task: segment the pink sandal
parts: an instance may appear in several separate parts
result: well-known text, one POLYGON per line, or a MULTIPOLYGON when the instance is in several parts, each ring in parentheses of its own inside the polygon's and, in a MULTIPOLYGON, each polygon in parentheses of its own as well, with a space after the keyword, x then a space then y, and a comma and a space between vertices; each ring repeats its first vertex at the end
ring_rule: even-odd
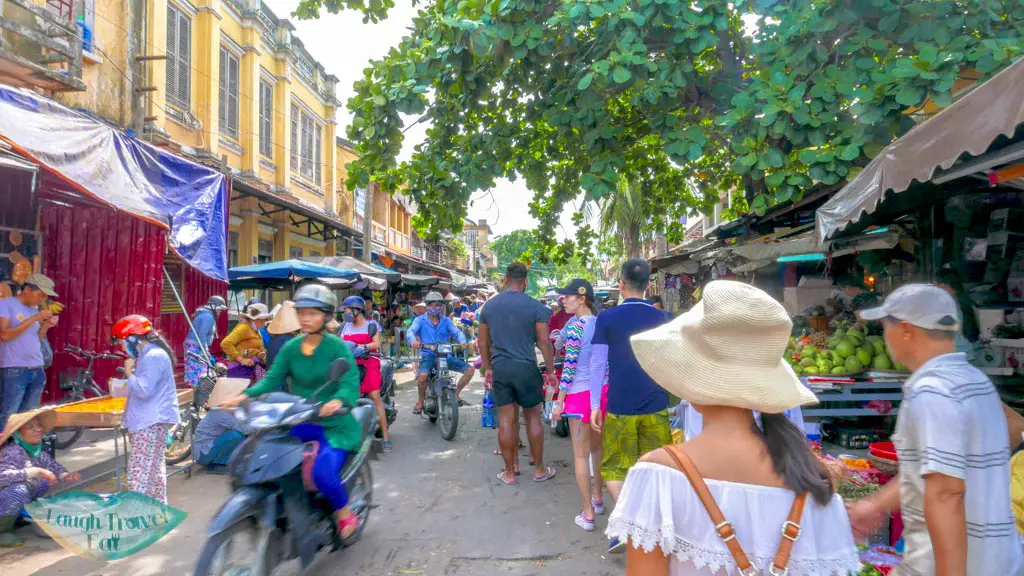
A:
POLYGON ((352 536, 358 530, 360 523, 359 518, 353 513, 350 514, 338 522, 338 533, 340 538, 344 540, 352 536), (346 536, 343 535, 346 528, 352 526, 352 531, 346 536))

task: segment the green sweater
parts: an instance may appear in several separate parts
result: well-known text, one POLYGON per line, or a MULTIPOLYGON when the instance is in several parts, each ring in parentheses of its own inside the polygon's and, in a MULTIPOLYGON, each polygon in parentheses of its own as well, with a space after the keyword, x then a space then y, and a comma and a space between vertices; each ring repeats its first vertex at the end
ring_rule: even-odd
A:
MULTIPOLYGON (((284 389, 286 378, 291 377, 290 393, 309 399, 317 389, 327 381, 331 364, 338 358, 345 358, 352 366, 338 383, 325 387, 318 399, 325 402, 334 399, 340 400, 345 406, 354 406, 359 397, 359 374, 354 357, 348 345, 337 336, 326 334, 311 356, 304 355, 301 348, 304 337, 293 338, 282 347, 270 369, 263 379, 245 391, 246 396, 254 397, 284 389)), ((362 440, 359 424, 351 415, 335 415, 318 421, 332 447, 350 451, 358 450, 362 440)))

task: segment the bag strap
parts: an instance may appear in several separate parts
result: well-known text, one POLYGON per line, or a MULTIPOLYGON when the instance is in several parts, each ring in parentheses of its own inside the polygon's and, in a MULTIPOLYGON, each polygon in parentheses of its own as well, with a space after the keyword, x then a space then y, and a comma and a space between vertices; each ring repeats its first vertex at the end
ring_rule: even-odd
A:
MULTIPOLYGON (((696 467, 682 449, 674 445, 667 445, 662 447, 672 459, 680 471, 686 476, 715 526, 716 533, 726 546, 737 565, 741 576, 752 576, 757 574, 757 569, 749 560, 738 541, 733 526, 725 517, 696 467)), ((773 576, 786 576, 793 546, 801 534, 801 528, 799 524, 807 497, 805 492, 795 498, 786 521, 782 528, 782 539, 769 572, 773 576)))

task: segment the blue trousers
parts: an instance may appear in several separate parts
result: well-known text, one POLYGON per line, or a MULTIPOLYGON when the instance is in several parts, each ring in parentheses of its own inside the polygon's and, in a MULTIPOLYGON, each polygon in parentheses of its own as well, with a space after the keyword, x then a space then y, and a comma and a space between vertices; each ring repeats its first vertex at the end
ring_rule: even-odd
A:
POLYGON ((0 421, 0 431, 4 428, 10 415, 35 409, 39 407, 43 390, 45 385, 45 373, 43 368, 5 368, 0 371, 0 421))
POLYGON ((236 430, 228 430, 215 439, 211 449, 206 453, 198 456, 197 461, 200 464, 208 467, 212 465, 221 466, 226 466, 229 462, 231 456, 237 446, 245 439, 245 435, 236 430))
POLYGON ((335 448, 330 445, 321 426, 309 423, 304 423, 291 428, 291 433, 303 442, 311 442, 315 441, 319 443, 318 455, 314 463, 313 478, 318 490, 328 501, 334 511, 341 510, 348 504, 349 498, 347 491, 340 477, 340 473, 348 454, 346 450, 335 448))

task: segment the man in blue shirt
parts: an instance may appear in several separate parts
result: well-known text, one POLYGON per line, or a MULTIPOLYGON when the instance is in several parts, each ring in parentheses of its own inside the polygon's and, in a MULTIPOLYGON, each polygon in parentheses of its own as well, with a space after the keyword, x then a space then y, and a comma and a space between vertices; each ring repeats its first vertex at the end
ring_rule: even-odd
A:
MULTIPOLYGON (((643 299, 651 274, 651 267, 645 260, 636 258, 625 261, 620 270, 620 292, 624 299, 621 304, 600 314, 596 320, 590 368, 591 375, 608 373, 607 400, 607 418, 600 409, 603 382, 601 378, 591 378, 591 424, 596 431, 603 431, 603 455, 601 471, 613 499, 617 500, 628 471, 645 453, 672 443, 667 392, 652 380, 636 360, 630 341, 631 336, 663 324, 668 320, 665 313, 643 299)), ((621 553, 624 547, 622 542, 613 539, 609 553, 621 553)))
POLYGON ((207 364, 201 360, 205 356, 211 359, 210 347, 216 338, 216 324, 218 314, 226 310, 227 306, 224 298, 218 295, 210 296, 207 303, 202 307, 198 309, 192 319, 192 326, 194 330, 190 330, 184 343, 185 357, 185 381, 194 388, 198 386, 202 377, 207 372, 207 364))
MULTIPOLYGON (((467 341, 464 335, 449 318, 443 315, 444 299, 438 292, 430 292, 425 299, 427 310, 425 314, 416 318, 407 332, 407 338, 414 350, 418 350, 424 344, 434 345, 448 342, 453 339, 457 340, 464 349, 468 346, 467 341)), ((413 414, 421 414, 425 399, 427 380, 437 358, 432 351, 424 350, 421 355, 417 373, 418 401, 413 410, 413 414)), ((473 378, 475 370, 461 359, 453 355, 448 358, 449 369, 463 374, 458 384, 459 391, 473 378)), ((467 404, 460 399, 460 405, 467 404)))

